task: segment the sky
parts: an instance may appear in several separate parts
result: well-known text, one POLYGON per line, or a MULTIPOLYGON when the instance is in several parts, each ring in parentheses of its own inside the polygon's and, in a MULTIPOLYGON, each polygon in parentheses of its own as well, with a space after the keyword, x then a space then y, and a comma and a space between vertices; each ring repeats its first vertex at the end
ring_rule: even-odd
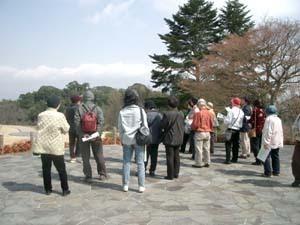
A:
MULTIPOLYGON (((75 80, 81 83, 88 82, 92 86, 110 86, 116 88, 125 88, 134 83, 143 83, 151 87, 150 81, 152 65, 149 56, 154 53, 161 54, 166 52, 165 47, 157 35, 167 33, 168 29, 163 18, 169 18, 178 11, 178 6, 184 4, 188 0, 25 0, 0 0, 0 78, 1 82, 0 99, 17 99, 20 94, 35 91, 42 85, 51 85, 62 89, 68 83, 75 80)), ((239 0, 247 6, 256 23, 260 22, 266 17, 285 18, 300 20, 300 0, 239 0)), ((221 8, 226 0, 213 0, 215 8, 221 8)))

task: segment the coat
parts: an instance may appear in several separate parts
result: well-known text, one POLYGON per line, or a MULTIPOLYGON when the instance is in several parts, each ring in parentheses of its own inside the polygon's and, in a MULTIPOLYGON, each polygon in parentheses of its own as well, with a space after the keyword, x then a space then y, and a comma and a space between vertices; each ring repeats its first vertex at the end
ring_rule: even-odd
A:
POLYGON ((163 116, 161 126, 163 132, 162 137, 162 141, 164 145, 177 146, 181 145, 183 143, 184 129, 184 115, 176 109, 174 109, 163 113, 163 116))
POLYGON ((63 113, 57 112, 57 110, 53 108, 49 108, 43 112, 38 115, 37 130, 37 134, 32 146, 32 150, 34 153, 41 154, 64 155, 65 147, 65 139, 64 135, 69 131, 69 125, 63 113))
POLYGON ((262 138, 262 144, 263 146, 267 145, 269 147, 267 148, 273 149, 282 148, 283 146, 283 131, 281 119, 276 115, 269 115, 266 119, 263 129, 262 138))
POLYGON ((161 113, 160 113, 156 110, 151 110, 147 112, 147 120, 151 135, 152 135, 152 140, 151 144, 158 144, 160 143, 161 135, 161 123, 162 117, 161 113))

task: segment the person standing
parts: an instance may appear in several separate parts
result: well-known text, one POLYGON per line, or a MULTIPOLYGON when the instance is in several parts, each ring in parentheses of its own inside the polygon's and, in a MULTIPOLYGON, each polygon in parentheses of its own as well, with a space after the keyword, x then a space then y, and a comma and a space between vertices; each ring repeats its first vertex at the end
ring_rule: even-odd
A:
POLYGON ((180 161, 179 150, 181 145, 183 141, 184 127, 184 117, 183 113, 179 112, 177 108, 179 104, 178 98, 171 96, 168 100, 168 104, 169 110, 163 113, 163 119, 162 117, 161 127, 163 132, 162 137, 162 141, 165 146, 166 151, 167 167, 167 176, 164 178, 168 180, 173 180, 174 178, 178 178, 180 169, 180 161))
POLYGON ((37 154, 41 154, 42 167, 43 173, 43 180, 45 192, 48 196, 52 193, 51 170, 52 162, 57 170, 59 175, 62 191, 62 195, 65 196, 70 194, 68 183, 66 168, 64 160, 65 143, 64 142, 64 135, 68 133, 69 129, 69 125, 65 118, 64 114, 57 111, 60 106, 60 98, 54 95, 47 98, 47 105, 48 107, 46 111, 42 112, 38 115, 37 130, 37 135, 32 147, 33 153, 37 154))
POLYGON ((210 133, 210 154, 214 154, 214 144, 216 140, 216 130, 218 126, 219 128, 219 123, 218 121, 213 107, 214 107, 213 103, 209 102, 207 103, 207 107, 213 118, 213 128, 211 132, 210 133))
POLYGON ((241 148, 242 152, 240 156, 240 158, 247 159, 245 158, 250 157, 250 140, 248 134, 248 133, 250 129, 249 122, 251 117, 252 111, 249 100, 247 97, 243 97, 241 101, 242 109, 242 110, 244 113, 244 115, 242 127, 240 130, 240 136, 241 148))
POLYGON ((66 115, 67 122, 68 122, 70 126, 69 133, 69 146, 70 158, 70 162, 72 163, 76 162, 77 158, 80 157, 79 138, 78 134, 77 133, 74 117, 75 116, 75 112, 77 111, 79 106, 81 103, 81 98, 79 95, 75 95, 70 98, 72 103, 71 104, 70 106, 66 108, 65 117, 66 115))
POLYGON ((254 108, 251 117, 250 122, 252 130, 254 127, 256 133, 255 137, 251 137, 250 140, 250 146, 255 158, 255 162, 252 163, 252 165, 261 165, 261 161, 258 160, 257 157, 259 151, 261 147, 262 137, 262 131, 264 126, 266 115, 263 108, 261 103, 259 100, 255 100, 253 106, 254 104, 254 108))
POLYGON ((203 99, 199 99, 199 100, 197 105, 200 111, 195 114, 194 117, 191 127, 195 132, 195 164, 191 166, 198 168, 207 167, 211 166, 210 165, 210 133, 212 132, 213 128, 213 117, 211 113, 207 108, 206 105, 206 101, 203 99))
POLYGON ((295 146, 293 155, 292 160, 292 172, 295 179, 293 183, 292 182, 292 187, 299 187, 300 185, 300 114, 299 114, 296 119, 293 125, 293 132, 295 139, 295 146))
POLYGON ((240 108, 241 101, 240 99, 236 97, 231 100, 231 102, 232 108, 228 111, 227 115, 224 119, 224 124, 227 125, 227 128, 232 134, 230 139, 225 141, 226 155, 226 159, 224 163, 227 164, 233 163, 237 163, 238 159, 240 135, 240 130, 242 126, 244 115, 243 111, 240 108), (232 158, 230 162, 231 155, 231 151, 232 153, 232 158))
POLYGON ((104 157, 103 153, 103 149, 101 136, 104 123, 104 118, 103 113, 101 108, 94 103, 95 98, 93 93, 88 89, 83 96, 83 104, 80 105, 75 113, 75 123, 80 142, 79 147, 81 151, 82 158, 83 164, 83 172, 85 176, 85 182, 92 182, 92 170, 90 162, 90 150, 91 148, 97 165, 97 171, 99 175, 99 179, 103 180, 107 179, 107 175, 104 157), (91 140, 83 142, 82 138, 86 137, 98 131, 99 136, 91 140), (89 114, 93 119, 88 122, 83 119, 89 114), (96 128, 94 130, 86 131, 88 126, 96 128))
MULTIPOLYGON (((188 122, 189 126, 190 127, 193 121, 193 116, 194 118, 195 113, 199 112, 199 110, 197 106, 198 99, 193 97, 193 98, 190 99, 189 104, 191 108, 187 117, 188 118, 188 122)), ((194 134, 195 134, 193 130, 191 129, 190 128, 189 145, 190 143, 189 151, 192 155, 192 160, 194 160, 195 156, 195 148, 194 143, 195 145, 194 134)))
POLYGON ((129 186, 130 172, 130 168, 131 160, 134 150, 135 152, 135 160, 137 164, 138 168, 138 178, 139 192, 141 193, 145 191, 145 167, 144 163, 145 151, 145 146, 141 146, 136 143, 135 135, 143 123, 146 128, 148 128, 147 117, 145 110, 138 106, 139 100, 139 95, 135 90, 131 89, 127 89, 125 92, 124 101, 124 105, 119 114, 118 121, 118 127, 121 141, 123 148, 123 174, 122 179, 123 187, 123 191, 127 193, 129 186))
POLYGON ((266 110, 267 117, 263 128, 262 141, 262 142, 264 149, 269 149, 271 150, 264 164, 264 174, 262 174, 266 177, 271 177, 271 175, 275 176, 279 176, 280 172, 280 168, 279 149, 283 147, 283 132, 281 119, 277 116, 277 108, 273 105, 269 105, 266 110), (271 165, 272 163, 272 167, 271 169, 271 165))
POLYGON ((161 134, 161 127, 160 129, 161 124, 162 116, 160 112, 158 110, 155 104, 152 100, 147 100, 144 105, 146 110, 147 117, 147 121, 150 131, 152 138, 151 144, 147 145, 147 156, 145 164, 145 171, 147 170, 148 160, 149 162, 149 157, 151 158, 151 162, 149 171, 149 175, 151 176, 155 176, 155 172, 157 164, 158 152, 158 147, 160 142, 161 134))

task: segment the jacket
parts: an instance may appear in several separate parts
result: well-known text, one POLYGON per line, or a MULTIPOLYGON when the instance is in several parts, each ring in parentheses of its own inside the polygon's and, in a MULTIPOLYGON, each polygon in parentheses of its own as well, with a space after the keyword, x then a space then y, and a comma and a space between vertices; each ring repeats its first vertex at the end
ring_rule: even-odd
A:
POLYGON ((78 104, 73 104, 71 105, 66 108, 66 112, 65 113, 66 119, 70 126, 70 130, 69 131, 74 133, 75 131, 76 133, 76 127, 74 118, 75 116, 76 111, 78 110, 79 106, 78 104))
POLYGON ((261 108, 255 107, 251 116, 250 123, 252 128, 256 128, 256 134, 260 135, 262 132, 264 126, 266 115, 263 109, 261 108))
MULTIPOLYGON (((135 145, 136 141, 135 136, 142 123, 142 120, 140 112, 140 107, 136 105, 132 105, 125 107, 120 111, 118 119, 118 128, 120 136, 121 142, 124 145, 135 145)), ((143 108, 142 110, 143 116, 144 126, 148 128, 147 117, 146 113, 145 112, 143 108)))
POLYGON ((262 144, 263 146, 267 145, 269 147, 267 148, 273 149, 282 148, 283 146, 283 131, 281 119, 276 115, 272 114, 274 115, 270 115, 266 118, 265 123, 263 128, 262 139, 262 144))
POLYGON ((92 110, 95 106, 94 112, 96 113, 97 117, 97 132, 98 130, 100 137, 102 132, 104 124, 104 118, 102 110, 100 107, 95 105, 94 102, 94 94, 90 91, 86 91, 83 97, 83 99, 84 103, 78 107, 78 108, 75 113, 74 118, 75 125, 78 136, 81 137, 85 134, 84 133, 81 128, 81 118, 85 112, 87 112, 83 105, 84 105, 90 110, 92 110))
POLYGON ((239 131, 242 127, 244 115, 243 111, 239 108, 235 106, 234 105, 230 111, 229 111, 227 115, 224 119, 224 124, 228 126, 229 129, 237 130, 239 131))
POLYGON ((205 108, 201 108, 200 111, 195 114, 194 117, 191 127, 192 129, 193 130, 197 132, 212 132, 213 130, 213 115, 209 110, 205 108))
POLYGON ((250 128, 249 123, 251 117, 252 111, 252 110, 250 105, 244 105, 242 109, 242 110, 244 113, 243 123, 242 127, 240 131, 243 132, 249 132, 250 128))
POLYGON ((181 145, 183 143, 184 129, 184 115, 176 109, 174 109, 163 113, 163 116, 161 124, 161 128, 163 132, 162 137, 162 141, 164 145, 177 146, 181 145))
POLYGON ((57 112, 57 110, 53 108, 49 108, 43 112, 38 115, 37 130, 37 134, 32 146, 32 150, 34 153, 41 154, 64 155, 65 147, 65 139, 64 135, 69 131, 69 125, 63 113, 57 112))
POLYGON ((151 135, 152 135, 152 140, 151 144, 158 144, 160 143, 161 133, 161 123, 162 117, 161 113, 160 113, 156 110, 151 110, 146 113, 147 115, 147 120, 151 135))

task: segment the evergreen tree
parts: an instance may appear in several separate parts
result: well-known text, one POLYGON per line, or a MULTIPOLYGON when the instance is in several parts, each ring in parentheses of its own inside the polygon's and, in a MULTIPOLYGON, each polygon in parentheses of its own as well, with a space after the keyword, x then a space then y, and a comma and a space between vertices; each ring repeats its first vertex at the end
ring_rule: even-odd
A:
POLYGON ((156 55, 158 54, 151 55, 152 61, 156 66, 156 69, 152 70, 152 82, 154 83, 153 87, 163 87, 162 91, 165 92, 171 90, 175 91, 180 89, 180 82, 185 79, 192 79, 198 81, 202 80, 200 66, 200 61, 204 55, 208 53, 208 49, 209 45, 219 41, 221 36, 217 14, 217 10, 213 8, 213 3, 203 0, 189 0, 186 4, 179 8, 179 11, 169 19, 165 19, 165 20, 171 32, 163 35, 159 35, 160 39, 167 45, 168 54, 156 55))
POLYGON ((245 8, 248 8, 237 0, 228 0, 225 7, 221 10, 220 18, 220 22, 221 26, 225 33, 230 34, 236 34, 241 36, 242 35, 246 32, 252 27, 254 26, 254 22, 251 19, 252 16, 248 16, 250 11, 245 8))

